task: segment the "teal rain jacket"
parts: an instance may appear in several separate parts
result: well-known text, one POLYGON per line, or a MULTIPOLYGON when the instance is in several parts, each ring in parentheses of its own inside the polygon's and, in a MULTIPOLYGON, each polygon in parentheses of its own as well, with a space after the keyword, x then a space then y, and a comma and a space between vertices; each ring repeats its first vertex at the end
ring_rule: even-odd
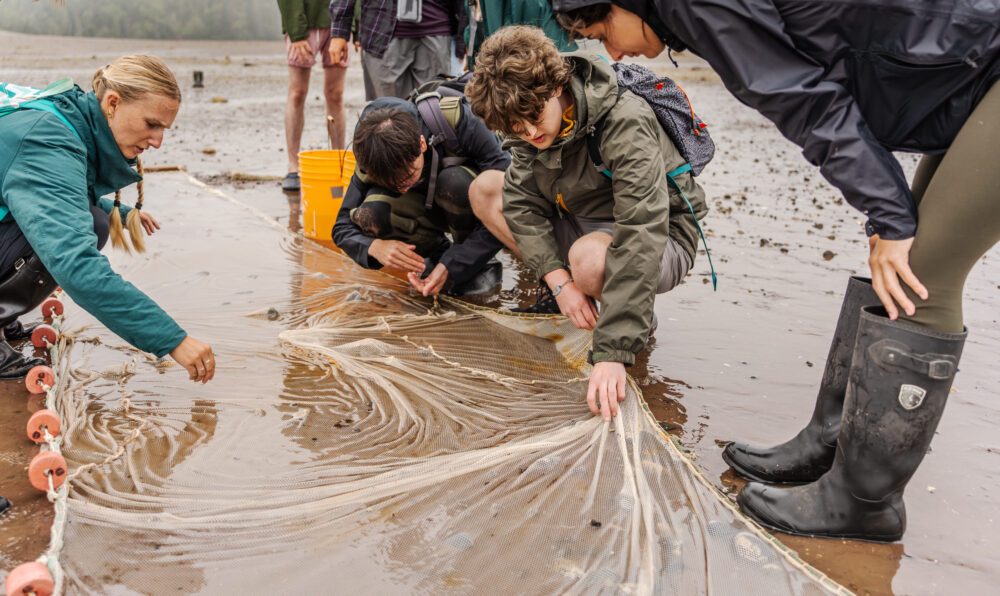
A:
MULTIPOLYGON (((112 270, 108 259, 99 253, 89 206, 94 203, 110 213, 112 201, 100 198, 138 181, 140 177, 121 153, 93 92, 86 93, 76 86, 71 90, 48 98, 76 131, 71 129, 54 114, 37 109, 23 109, 0 118, 0 205, 10 211, 3 221, 15 220, 37 255, 56 281, 75 302, 132 345, 161 357, 173 350, 186 336, 186 332, 151 299, 112 270)), ((129 209, 121 208, 123 218, 129 209)))

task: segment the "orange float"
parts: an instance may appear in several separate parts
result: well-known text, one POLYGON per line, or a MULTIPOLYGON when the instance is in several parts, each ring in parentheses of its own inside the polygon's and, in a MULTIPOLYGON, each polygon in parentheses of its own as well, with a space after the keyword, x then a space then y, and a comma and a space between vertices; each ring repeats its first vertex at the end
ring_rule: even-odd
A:
POLYGON ((28 475, 30 484, 37 489, 43 491, 47 491, 49 487, 49 477, 52 477, 53 488, 58 488, 62 485, 66 478, 67 472, 67 465, 63 457, 58 453, 50 451, 40 453, 33 458, 29 465, 28 475))
POLYGON ((39 365, 31 368, 25 379, 25 385, 29 392, 38 394, 46 392, 44 386, 52 387, 55 383, 55 378, 54 373, 50 367, 43 365, 39 365))
POLYGON ((36 443, 40 444, 45 442, 45 430, 54 437, 60 433, 61 428, 60 419, 57 413, 48 409, 43 409, 34 413, 29 419, 27 426, 27 434, 28 438, 36 443))
POLYGON ((46 348, 56 343, 58 335, 54 327, 44 324, 40 324, 33 330, 31 338, 32 344, 37 348, 46 348))
POLYGON ((41 304, 41 312, 44 317, 51 317, 63 314, 64 310, 63 302, 56 298, 48 298, 41 304))
POLYGON ((54 582, 47 566, 39 562, 33 562, 20 565, 11 571, 7 576, 5 584, 5 590, 6 596, 25 596, 31 594, 38 596, 51 596, 54 592, 54 582))

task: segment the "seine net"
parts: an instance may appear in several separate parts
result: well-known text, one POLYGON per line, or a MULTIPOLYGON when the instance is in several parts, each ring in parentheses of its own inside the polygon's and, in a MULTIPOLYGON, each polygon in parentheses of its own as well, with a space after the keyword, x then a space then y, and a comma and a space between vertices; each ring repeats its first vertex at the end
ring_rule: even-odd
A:
POLYGON ((439 303, 409 295, 405 283, 358 267, 341 256, 283 231, 225 197, 178 175, 160 175, 147 187, 164 230, 153 239, 149 256, 115 257, 117 269, 160 302, 193 336, 212 342, 220 366, 214 381, 206 385, 189 384, 175 366, 132 350, 74 306, 69 308, 68 386, 56 399, 66 427, 64 452, 72 472, 64 544, 59 558, 69 594, 285 593, 628 594, 822 594, 843 589, 797 559, 741 517, 702 477, 650 416, 634 383, 616 419, 609 425, 591 415, 584 404, 587 335, 559 317, 517 316, 443 300, 439 303))

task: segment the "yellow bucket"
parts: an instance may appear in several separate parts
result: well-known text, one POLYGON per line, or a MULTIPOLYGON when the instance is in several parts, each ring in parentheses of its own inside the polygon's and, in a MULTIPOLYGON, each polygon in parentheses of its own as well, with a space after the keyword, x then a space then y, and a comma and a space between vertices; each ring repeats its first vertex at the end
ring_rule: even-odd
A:
POLYGON ((313 150, 299 153, 301 188, 301 210, 303 221, 303 232, 306 237, 331 241, 332 229, 343 201, 343 197, 355 169, 355 159, 352 151, 330 150, 313 150))

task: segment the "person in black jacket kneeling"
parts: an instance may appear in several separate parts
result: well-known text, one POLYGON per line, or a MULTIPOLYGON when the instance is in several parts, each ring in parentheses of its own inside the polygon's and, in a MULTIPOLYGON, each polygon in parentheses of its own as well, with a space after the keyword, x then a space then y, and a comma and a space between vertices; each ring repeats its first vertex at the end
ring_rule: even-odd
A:
POLYGON ((372 101, 360 115, 353 142, 357 165, 332 232, 334 243, 361 266, 368 268, 390 267, 407 272, 411 285, 425 296, 445 292, 456 295, 483 293, 500 283, 500 264, 492 258, 503 246, 474 215, 469 199, 487 201, 485 197, 499 195, 510 159, 496 135, 472 114, 465 98, 447 97, 430 105, 449 129, 433 133, 413 101, 387 97, 372 101), (360 225, 359 215, 370 209, 374 213, 388 205, 384 215, 387 225, 376 226, 360 225), (440 238, 437 244, 426 240, 436 232, 440 238), (444 136, 452 136, 452 143, 445 142, 444 136))

